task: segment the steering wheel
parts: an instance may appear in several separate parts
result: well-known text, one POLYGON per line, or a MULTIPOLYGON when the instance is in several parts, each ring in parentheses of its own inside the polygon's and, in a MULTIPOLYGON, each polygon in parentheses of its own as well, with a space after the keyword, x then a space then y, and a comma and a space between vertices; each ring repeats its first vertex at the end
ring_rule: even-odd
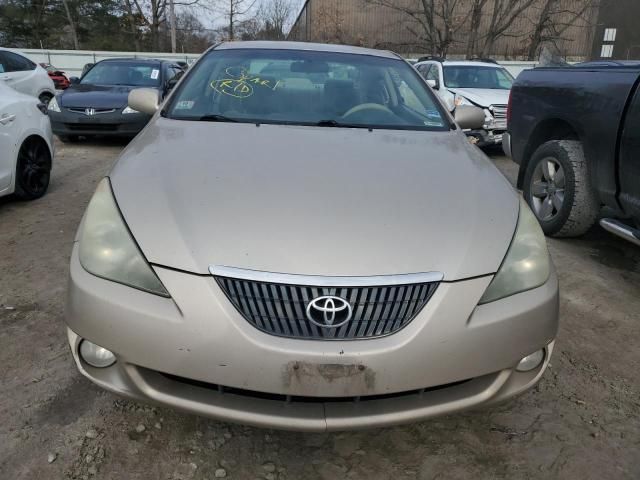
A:
POLYGON ((362 103, 364 104, 357 105, 353 107, 343 114, 341 118, 344 118, 367 110, 383 112, 395 116, 394 112, 387 107, 383 105, 375 103, 362 103))

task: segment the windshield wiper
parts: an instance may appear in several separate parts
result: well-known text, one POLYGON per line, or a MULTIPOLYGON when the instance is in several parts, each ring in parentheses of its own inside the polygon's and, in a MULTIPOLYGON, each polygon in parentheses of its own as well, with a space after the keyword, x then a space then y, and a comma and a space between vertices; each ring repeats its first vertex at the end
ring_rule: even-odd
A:
POLYGON ((353 124, 340 122, 336 120, 332 119, 325 120, 320 120, 314 125, 324 127, 359 128, 362 128, 372 130, 373 127, 359 124, 353 124))
POLYGON ((209 115, 204 115, 196 119, 199 121, 220 122, 238 122, 238 120, 222 115, 216 114, 207 114, 209 115))

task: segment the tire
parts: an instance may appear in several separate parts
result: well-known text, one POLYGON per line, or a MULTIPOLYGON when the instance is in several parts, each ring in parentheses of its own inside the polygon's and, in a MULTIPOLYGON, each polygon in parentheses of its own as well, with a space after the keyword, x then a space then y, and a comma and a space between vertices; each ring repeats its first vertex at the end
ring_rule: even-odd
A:
POLYGON ((33 200, 42 197, 46 192, 49 186, 51 167, 52 164, 50 151, 45 141, 38 137, 30 137, 25 140, 19 151, 16 169, 15 196, 23 200, 33 200))
POLYGON ((74 135, 68 135, 60 136, 59 134, 58 138, 64 143, 74 143, 78 142, 79 139, 78 136, 74 135))
POLYGON ((572 140, 553 140, 543 144, 536 150, 528 163, 524 181, 524 198, 535 213, 545 234, 557 237, 569 237, 580 236, 589 230, 597 220, 600 209, 600 204, 590 182, 590 174, 581 142, 572 140))

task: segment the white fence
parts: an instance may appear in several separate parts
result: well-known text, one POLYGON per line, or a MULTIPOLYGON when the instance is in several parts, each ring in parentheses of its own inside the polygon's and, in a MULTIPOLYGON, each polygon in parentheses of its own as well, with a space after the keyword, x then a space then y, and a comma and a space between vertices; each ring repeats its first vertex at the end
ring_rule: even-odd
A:
POLYGON ((535 68, 538 62, 534 61, 499 61, 499 64, 505 67, 505 69, 509 71, 515 78, 524 70, 535 68))
MULTIPOLYGON (((49 63, 61 70, 66 72, 69 76, 79 76, 82 71, 83 66, 88 63, 95 63, 101 60, 111 58, 155 58, 179 61, 185 61, 190 64, 196 60, 200 55, 198 54, 179 54, 152 52, 118 52, 96 51, 66 50, 50 50, 26 49, 20 51, 33 61, 39 63, 49 63)), ((534 68, 538 62, 522 61, 502 61, 500 62, 515 78, 522 70, 534 68)))
POLYGON ((80 76, 83 68, 87 63, 95 63, 101 60, 112 58, 154 58, 178 61, 185 61, 190 64, 194 62, 200 55, 198 54, 179 54, 165 53, 143 52, 121 52, 99 51, 63 50, 54 50, 24 49, 19 51, 36 63, 48 63, 67 73, 68 76, 80 76))

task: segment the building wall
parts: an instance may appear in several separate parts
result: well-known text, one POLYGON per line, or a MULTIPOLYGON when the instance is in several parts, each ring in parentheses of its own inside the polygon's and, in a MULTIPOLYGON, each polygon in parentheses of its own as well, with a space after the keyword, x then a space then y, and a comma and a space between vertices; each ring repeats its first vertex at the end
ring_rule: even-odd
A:
POLYGON ((592 59, 608 58, 623 60, 640 60, 640 28, 638 24, 640 20, 640 0, 603 0, 602 6, 599 13, 593 41, 592 59), (605 38, 605 31, 609 29, 608 34, 605 38), (612 33, 616 34, 613 41, 612 33), (615 32, 610 31, 615 28, 615 32))
MULTIPOLYGON (((307 0, 297 20, 291 30, 289 38, 293 40, 342 43, 395 50, 400 53, 418 52, 431 53, 426 42, 420 40, 421 26, 403 13, 390 8, 373 4, 365 0, 307 0)), ((532 6, 515 20, 505 36, 498 39, 488 55, 499 59, 526 59, 532 33, 545 0, 536 0, 532 6)), ((553 42, 561 55, 570 60, 581 60, 589 56, 592 48, 595 19, 598 11, 593 8, 568 28, 553 42)), ((469 32, 471 0, 460 0, 454 14, 454 42, 449 48, 447 55, 453 58, 466 55, 469 32)), ((478 30, 481 43, 490 25, 493 0, 489 0, 478 30)), ((571 10, 576 7, 578 0, 560 0, 557 10, 571 10)), ((396 0, 396 4, 413 6, 420 0, 396 0)), ((557 23, 566 23, 569 13, 557 19, 557 23)))

